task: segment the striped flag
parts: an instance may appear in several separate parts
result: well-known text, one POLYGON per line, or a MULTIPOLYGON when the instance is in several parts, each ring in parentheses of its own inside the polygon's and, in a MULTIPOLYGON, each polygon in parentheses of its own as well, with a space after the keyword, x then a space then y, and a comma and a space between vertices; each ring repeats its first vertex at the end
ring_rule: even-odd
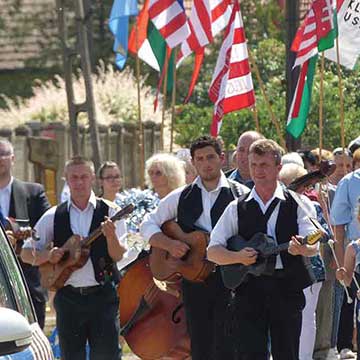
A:
POLYGON ((297 53, 294 67, 300 66, 300 72, 297 84, 290 108, 288 116, 286 129, 294 138, 298 138, 304 131, 310 109, 311 101, 312 87, 316 66, 318 52, 328 49, 334 46, 335 37, 337 36, 337 26, 335 5, 334 0, 314 0, 312 6, 307 15, 304 22, 296 34, 291 50, 297 53))
POLYGON ((212 42, 214 37, 226 27, 229 21, 231 13, 231 5, 229 0, 194 0, 189 20, 189 24, 191 33, 181 45, 177 60, 177 65, 180 65, 183 60, 193 52, 195 53, 194 71, 193 72, 187 97, 185 101, 186 103, 189 99, 195 86, 200 71, 204 56, 204 52, 205 46, 212 42))
POLYGON ((292 51, 297 53, 294 67, 301 65, 314 56, 318 54, 318 51, 323 51, 334 46, 334 40, 337 34, 336 17, 335 3, 334 0, 314 0, 312 6, 307 15, 303 23, 298 30, 293 41, 291 49, 292 51))
POLYGON ((230 112, 253 106, 255 103, 255 97, 250 67, 249 65, 247 47, 243 23, 238 2, 235 1, 219 55, 209 91, 210 100, 214 103, 214 111, 211 132, 212 136, 217 136, 221 126, 223 115, 230 112))
POLYGON ((182 0, 150 0, 149 13, 150 18, 154 25, 159 31, 171 49, 175 47, 185 40, 190 35, 190 30, 182 0))

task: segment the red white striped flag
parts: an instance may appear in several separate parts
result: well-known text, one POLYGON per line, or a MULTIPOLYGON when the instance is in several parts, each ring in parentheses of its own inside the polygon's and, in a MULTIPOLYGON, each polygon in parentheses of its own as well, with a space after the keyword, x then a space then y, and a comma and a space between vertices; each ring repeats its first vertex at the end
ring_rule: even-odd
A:
POLYGON ((307 14, 303 23, 299 28, 295 36, 291 49, 292 51, 297 53, 294 67, 303 64, 312 57, 318 54, 318 49, 319 41, 330 33, 334 27, 333 17, 334 19, 334 9, 333 0, 315 0, 313 3, 311 8, 307 14))
POLYGON ((179 63, 190 54, 199 50, 213 41, 213 37, 215 36, 226 27, 229 21, 231 13, 231 5, 229 0, 194 0, 194 1, 190 15, 189 22, 191 32, 187 39, 181 44, 181 47, 177 61, 179 63))
POLYGON ((171 49, 183 42, 190 34, 190 30, 182 0, 150 0, 149 15, 154 25, 159 31, 171 49))
POLYGON ((222 119, 224 114, 244 108, 251 107, 255 104, 255 97, 250 67, 249 64, 247 46, 239 4, 235 1, 232 11, 231 16, 220 51, 212 81, 209 91, 210 100, 215 104, 211 132, 212 136, 217 136, 221 126, 222 119))

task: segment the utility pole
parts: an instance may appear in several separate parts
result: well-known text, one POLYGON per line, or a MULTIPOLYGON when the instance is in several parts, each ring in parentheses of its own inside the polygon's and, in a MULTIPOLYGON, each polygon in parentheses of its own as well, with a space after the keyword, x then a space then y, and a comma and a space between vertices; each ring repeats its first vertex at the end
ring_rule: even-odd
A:
POLYGON ((72 145, 73 154, 78 155, 80 152, 78 140, 79 136, 78 131, 77 117, 80 112, 86 112, 88 116, 92 150, 92 157, 96 169, 100 166, 101 162, 100 145, 96 116, 95 104, 92 84, 91 73, 90 43, 89 32, 91 35, 91 10, 88 0, 75 0, 76 40, 76 46, 73 48, 68 45, 68 39, 66 23, 65 4, 65 0, 56 0, 58 19, 58 25, 62 46, 63 53, 64 73, 68 105, 72 145), (73 58, 80 55, 80 59, 82 74, 84 79, 86 98, 84 102, 80 103, 75 102, 73 83, 73 58))
MULTIPOLYGON (((286 24, 286 82, 287 86, 286 93, 286 113, 285 118, 287 121, 287 118, 291 104, 292 98, 294 94, 299 73, 298 69, 292 70, 295 58, 295 53, 291 52, 290 48, 293 40, 295 36, 299 23, 299 0, 286 0, 285 18, 286 24)), ((294 151, 301 147, 301 138, 295 139, 291 135, 287 133, 286 138, 287 149, 290 151, 294 151)))

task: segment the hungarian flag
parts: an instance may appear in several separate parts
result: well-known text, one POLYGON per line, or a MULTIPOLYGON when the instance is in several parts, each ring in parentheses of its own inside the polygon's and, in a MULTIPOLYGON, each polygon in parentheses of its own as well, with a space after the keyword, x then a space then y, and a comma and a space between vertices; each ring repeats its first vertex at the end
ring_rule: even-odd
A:
POLYGON ((334 46, 334 42, 337 35, 336 12, 334 7, 334 3, 330 0, 315 0, 304 21, 298 30, 292 45, 291 50, 296 52, 296 58, 294 66, 295 67, 300 65, 300 72, 297 85, 289 112, 286 129, 294 138, 298 138, 304 131, 310 108, 312 87, 316 66, 318 52, 328 49, 334 46))
POLYGON ((149 11, 150 19, 161 34, 171 49, 175 47, 185 40, 190 33, 190 30, 185 11, 183 0, 150 0, 149 11))
POLYGON ((146 0, 142 9, 137 19, 137 23, 133 27, 129 39, 129 52, 135 55, 137 54, 139 58, 161 74, 163 78, 165 70, 164 67, 166 62, 166 58, 168 58, 168 77, 167 90, 171 91, 173 84, 173 75, 174 57, 171 52, 162 36, 150 20, 149 11, 150 0, 146 0))
POLYGON ((248 53, 243 23, 238 2, 235 1, 223 41, 210 87, 209 92, 209 98, 214 104, 214 111, 211 129, 211 135, 217 136, 221 126, 223 115, 230 112, 253 106, 255 103, 255 97, 250 67, 248 59, 248 53))
MULTIPOLYGON (((340 64, 350 69, 354 69, 356 63, 360 54, 360 18, 359 14, 360 8, 360 2, 351 0, 340 0, 337 5, 338 16, 337 17, 339 37, 338 39, 339 49, 339 58, 340 64)), ((325 51, 325 56, 332 61, 337 62, 336 48, 325 51)))

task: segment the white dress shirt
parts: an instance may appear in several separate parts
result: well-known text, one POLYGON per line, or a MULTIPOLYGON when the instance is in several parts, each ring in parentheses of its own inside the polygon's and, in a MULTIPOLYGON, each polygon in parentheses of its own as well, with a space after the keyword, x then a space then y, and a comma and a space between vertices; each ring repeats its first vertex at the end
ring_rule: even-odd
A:
POLYGON ((11 188, 13 181, 13 179, 15 178, 11 177, 10 181, 5 187, 1 188, 0 189, 0 206, 2 213, 5 218, 9 216, 10 204, 11 192, 11 188))
MULTIPOLYGON (((68 209, 70 217, 70 226, 73 234, 83 237, 88 237, 94 211, 96 207, 96 196, 92 191, 87 207, 83 210, 79 209, 71 200, 68 203, 68 209)), ((54 239, 54 219, 56 208, 56 206, 46 211, 36 224, 35 227, 36 232, 40 239, 39 241, 36 241, 29 239, 25 241, 23 248, 34 248, 40 251, 46 249, 54 239)), ((83 267, 74 271, 64 285, 71 285, 75 287, 82 287, 98 285, 98 283, 95 278, 94 268, 90 257, 83 267)), ((127 235, 126 224, 123 219, 116 222, 116 234, 120 243, 123 247, 127 248, 126 233, 127 235)), ((109 207, 109 217, 113 216, 117 211, 119 209, 109 207)))
MULTIPOLYGON (((213 246, 220 245, 226 248, 227 246, 227 240, 231 237, 238 234, 238 223, 237 200, 233 200, 227 207, 211 233, 208 248, 213 246)), ((312 218, 316 219, 316 212, 315 208, 309 199, 301 194, 301 199, 306 209, 306 213, 299 205, 297 209, 297 219, 299 234, 301 236, 305 236, 316 229, 306 214, 309 213, 312 218)), ((257 193, 254 187, 245 201, 249 201, 253 198, 258 204, 263 214, 264 214, 274 199, 278 198, 281 200, 285 200, 285 198, 282 186, 278 182, 278 184, 272 197, 265 205, 257 193)), ((267 224, 267 234, 276 240, 276 225, 280 204, 279 202, 275 208, 270 217, 267 224)), ((280 255, 278 255, 275 268, 279 269, 283 268, 280 255)))
MULTIPOLYGON (((169 220, 176 220, 177 216, 177 212, 180 195, 187 185, 173 191, 160 201, 158 207, 152 212, 146 215, 140 227, 140 232, 144 239, 148 241, 155 234, 161 232, 161 227, 163 223, 169 220)), ((218 184, 214 190, 208 191, 204 186, 200 177, 197 177, 192 184, 192 186, 198 186, 201 191, 203 212, 202 213, 195 223, 196 226, 208 232, 212 230, 211 216, 210 212, 222 188, 229 188, 229 183, 222 171, 218 184)), ((245 193, 249 191, 247 187, 239 184, 239 188, 245 193)))

